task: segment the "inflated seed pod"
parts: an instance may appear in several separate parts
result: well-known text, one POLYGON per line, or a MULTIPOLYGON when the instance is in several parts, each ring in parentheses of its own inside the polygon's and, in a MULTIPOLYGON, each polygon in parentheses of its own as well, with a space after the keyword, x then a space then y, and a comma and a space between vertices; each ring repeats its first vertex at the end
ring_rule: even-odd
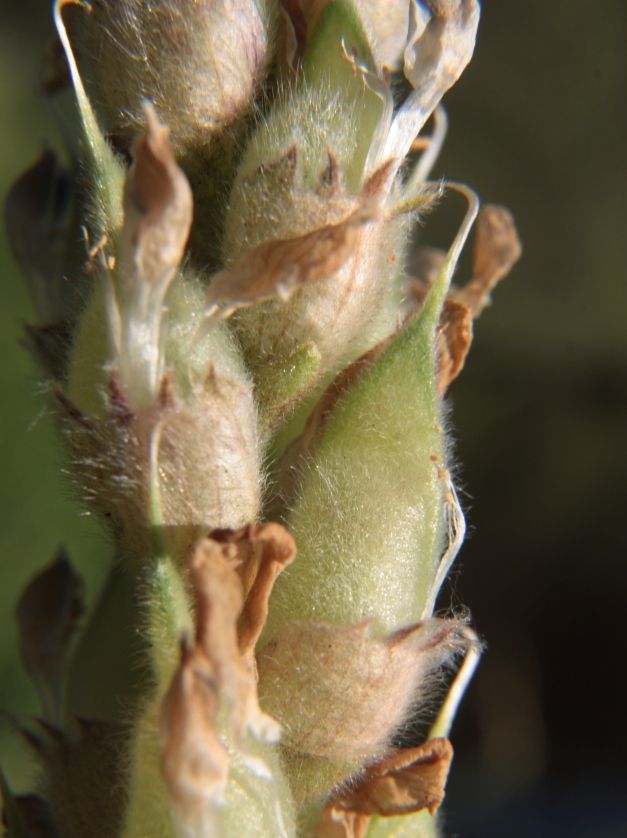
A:
POLYGON ((265 636, 269 640, 292 621, 323 621, 338 625, 374 619, 379 631, 390 631, 431 616, 441 577, 443 556, 450 555, 463 524, 448 471, 448 450, 439 381, 437 350, 441 315, 454 268, 478 209, 476 198, 467 193, 470 203, 466 216, 418 315, 392 337, 343 371, 326 391, 301 436, 286 454, 295 483, 285 504, 287 526, 297 542, 298 560, 277 582, 265 636))

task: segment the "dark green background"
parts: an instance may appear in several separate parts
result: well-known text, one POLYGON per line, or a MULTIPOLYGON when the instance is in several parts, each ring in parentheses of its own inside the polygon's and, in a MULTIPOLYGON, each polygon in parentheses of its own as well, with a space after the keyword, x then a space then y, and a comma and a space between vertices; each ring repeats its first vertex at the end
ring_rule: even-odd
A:
MULTIPOLYGON (((623 696, 627 633, 627 538, 625 531, 627 443, 627 312, 626 241, 627 4, 622 0, 527 0, 487 0, 475 59, 457 88, 447 98, 451 131, 436 173, 471 184, 485 201, 508 204, 516 217, 526 253, 477 325, 475 344, 463 375, 450 389, 460 478, 471 531, 444 603, 467 604, 489 646, 453 734, 458 753, 447 806, 448 833, 474 838, 530 836, 612 838, 627 834, 625 700, 623 696)), ((17 594, 34 570, 45 564, 62 541, 87 579, 90 603, 98 594, 110 551, 98 536, 98 527, 72 504, 42 385, 29 358, 18 347, 22 321, 31 315, 27 297, 3 238, 0 242, 2 305, 0 311, 0 517, 0 706, 15 714, 36 712, 36 705, 17 664, 12 612, 17 594)), ((50 34, 47 0, 23 0, 4 9, 0 35, 0 193, 37 156, 52 130, 36 94, 39 62, 50 34)), ((16 786, 23 786, 28 776, 7 719, 0 719, 2 762, 16 786)), ((454 223, 444 207, 430 227, 433 242, 444 246, 454 223)))

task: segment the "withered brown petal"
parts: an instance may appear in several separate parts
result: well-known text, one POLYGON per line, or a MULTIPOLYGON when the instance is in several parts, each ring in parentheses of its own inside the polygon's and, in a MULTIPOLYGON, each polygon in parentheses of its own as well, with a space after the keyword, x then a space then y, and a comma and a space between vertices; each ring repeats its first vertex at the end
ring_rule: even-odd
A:
POLYGON ((232 694, 237 694, 236 671, 239 665, 239 652, 237 640, 236 623, 243 605, 243 591, 234 563, 217 542, 210 538, 204 538, 196 545, 190 569, 196 605, 196 644, 211 662, 220 688, 232 694))
POLYGON ((338 224, 327 225, 304 235, 288 239, 278 239, 265 242, 240 259, 230 270, 221 272, 215 276, 209 288, 207 298, 207 315, 213 317, 219 310, 221 317, 227 317, 238 309, 255 303, 278 298, 285 301, 301 287, 330 278, 339 270, 353 252, 361 227, 377 219, 381 212, 378 201, 368 201, 338 224))
POLYGON ((438 360, 438 375, 437 386, 439 395, 443 396, 451 382, 458 376, 464 365, 473 338, 473 318, 470 309, 462 303, 454 299, 448 298, 445 303, 440 320, 437 344, 438 360))
POLYGON ((227 753, 217 733, 217 718, 219 706, 219 686, 212 670, 211 663, 199 647, 193 647, 184 641, 181 646, 181 662, 162 704, 161 731, 164 748, 161 768, 171 797, 185 820, 193 819, 206 807, 218 802, 221 798, 226 784, 228 773, 227 753))
POLYGON ((353 811, 340 809, 330 804, 323 811, 315 838, 365 838, 370 824, 371 816, 357 813, 353 811))
POLYGON ((222 543, 232 545, 235 549, 236 569, 242 582, 244 601, 238 621, 238 632, 239 646, 242 656, 252 659, 256 644, 265 626, 268 613, 270 595, 277 577, 294 560, 296 553, 296 546, 293 538, 285 528, 276 523, 270 522, 258 526, 251 525, 236 531, 215 531, 211 534, 213 539, 222 543))
POLYGON ((477 317, 490 302, 490 293, 498 283, 506 276, 522 254, 522 248, 511 213, 505 207, 494 205, 485 205, 481 209, 476 222, 476 229, 473 253, 473 276, 465 286, 451 294, 455 299, 468 307, 472 313, 473 319, 477 317))
POLYGON ((374 815, 388 817, 414 813, 426 808, 432 815, 436 812, 444 797, 445 786, 453 754, 451 743, 445 738, 431 739, 414 748, 400 750, 387 756, 365 769, 362 775, 339 789, 331 798, 322 813, 319 831, 320 838, 357 838, 366 834, 370 817, 374 815))
POLYGON ((60 708, 56 706, 61 699, 78 622, 84 612, 82 579, 75 573, 65 552, 61 549, 52 563, 32 579, 20 597, 16 609, 16 619, 18 624, 20 652, 24 666, 40 693, 46 717, 58 721, 57 714, 60 708))
POLYGON ((136 141, 132 149, 133 164, 126 182, 124 200, 124 242, 131 252, 122 256, 130 256, 140 279, 149 283, 160 284, 175 271, 181 261, 192 221, 192 192, 187 179, 177 164, 168 129, 160 123, 153 108, 147 105, 145 109, 146 131, 136 141))
POLYGON ((278 524, 267 524, 259 527, 250 526, 238 531, 217 530, 212 537, 204 538, 195 546, 191 563, 191 579, 196 601, 196 648, 206 660, 216 682, 219 700, 227 696, 231 707, 230 722, 231 733, 237 742, 248 728, 262 739, 277 740, 280 727, 259 708, 256 684, 255 644, 264 627, 268 611, 268 599, 276 577, 295 556, 295 546, 292 537, 278 524))
POLYGON ((419 811, 425 807, 433 815, 444 798, 445 785, 453 755, 452 745, 447 738, 436 738, 410 749, 400 750, 368 768, 365 777, 340 804, 345 808, 349 807, 364 813, 390 816, 419 811))
POLYGON ((408 34, 409 17, 411 4, 403 0, 387 0, 383 2, 379 0, 355 0, 355 6, 367 34, 370 45, 378 65, 396 69, 402 58, 408 34))
MULTIPOLYGON (((453 288, 447 297, 440 320, 437 349, 438 355, 438 392, 442 397, 450 384, 462 370, 473 339, 473 322, 489 303, 491 291, 507 274, 520 256, 522 251, 512 216, 506 208, 494 205, 486 205, 480 210, 476 224, 473 258, 473 273, 471 279, 461 288, 453 288)), ((406 283, 407 296, 404 313, 407 320, 419 310, 432 283, 445 258, 445 254, 440 251, 426 248, 419 252, 412 267, 412 276, 406 283)))

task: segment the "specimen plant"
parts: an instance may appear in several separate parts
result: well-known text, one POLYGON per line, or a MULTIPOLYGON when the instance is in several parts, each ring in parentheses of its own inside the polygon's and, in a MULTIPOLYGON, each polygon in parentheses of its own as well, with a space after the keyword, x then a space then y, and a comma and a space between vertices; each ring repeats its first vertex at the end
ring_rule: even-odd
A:
POLYGON ((15 184, 6 202, 9 237, 30 287, 37 319, 26 338, 47 379, 78 497, 106 522, 116 547, 117 566, 88 628, 81 627, 81 583, 63 552, 27 586, 17 606, 22 659, 41 697, 41 720, 20 723, 42 771, 36 794, 16 796, 2 780, 8 835, 122 838, 434 835, 452 753, 448 733, 459 701, 479 657, 480 644, 465 615, 434 616, 437 595, 464 538, 464 520, 452 479, 444 394, 465 363, 474 319, 520 252, 511 218, 502 207, 483 207, 468 187, 428 180, 447 128, 440 100, 461 74, 473 53, 479 17, 477 0, 94 0, 88 3, 57 0, 53 10, 60 46, 47 88, 71 87, 76 104, 76 143, 65 164, 50 150, 15 184), (449 189, 463 194, 469 207, 448 252, 413 248, 415 225, 449 189), (471 279, 458 289, 450 281, 477 214, 471 279), (78 715, 72 700, 82 680, 99 698, 98 713, 78 715))

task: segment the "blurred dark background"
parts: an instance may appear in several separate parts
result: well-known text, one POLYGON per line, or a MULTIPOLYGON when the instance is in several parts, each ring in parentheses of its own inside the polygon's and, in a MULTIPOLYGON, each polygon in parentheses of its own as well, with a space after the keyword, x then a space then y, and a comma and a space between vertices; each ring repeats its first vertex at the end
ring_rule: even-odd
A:
MULTIPOLYGON (((627 3, 621 0, 592 3, 573 0, 485 0, 476 57, 460 83, 446 99, 451 131, 435 173, 473 185, 483 200, 507 205, 515 215, 525 254, 477 325, 475 342, 462 377, 450 388, 459 472, 470 533, 442 606, 467 604, 488 648, 452 733, 457 753, 446 809, 446 835, 467 838, 542 836, 556 838, 618 838, 627 834, 627 735, 625 687, 627 628, 627 325, 627 164, 627 52, 627 3)), ((96 599, 108 566, 109 551, 95 522, 82 516, 71 501, 42 386, 32 362, 18 346, 23 321, 31 317, 26 291, 1 237, 0 380, 2 403, 0 438, 0 706, 13 713, 36 712, 36 704, 17 662, 12 614, 17 594, 33 571, 49 561, 61 541, 86 579, 89 603, 96 599)), ((54 131, 37 94, 38 66, 51 34, 47 0, 23 0, 3 7, 0 34, 0 193, 35 158, 54 131)), ((0 721, 2 763, 16 787, 24 787, 30 775, 8 721, 0 721)), ((431 244, 445 245, 450 234, 445 214, 433 223, 431 244)))

